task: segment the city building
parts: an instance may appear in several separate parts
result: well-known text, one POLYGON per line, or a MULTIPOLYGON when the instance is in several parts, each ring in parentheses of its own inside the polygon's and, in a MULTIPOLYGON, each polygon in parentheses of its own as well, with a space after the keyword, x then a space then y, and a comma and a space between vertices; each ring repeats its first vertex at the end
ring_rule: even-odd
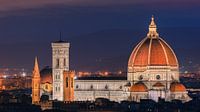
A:
POLYGON ((174 52, 170 46, 160 37, 157 31, 157 27, 154 21, 154 19, 152 16, 149 27, 149 31, 146 37, 135 47, 130 56, 128 63, 127 74, 127 78, 119 77, 81 77, 74 80, 74 72, 69 72, 69 43, 64 41, 58 41, 52 43, 52 75, 48 78, 52 77, 53 95, 53 100, 66 101, 93 101, 98 98, 105 98, 110 100, 119 102, 125 100, 140 102, 141 99, 151 99, 157 102, 159 98, 169 101, 176 99, 185 102, 191 100, 187 93, 186 89, 184 85, 180 83, 179 76, 179 64, 176 56, 174 52))
POLYGON ((64 95, 63 86, 64 86, 63 84, 64 80, 62 79, 64 79, 63 75, 64 71, 69 71, 69 50, 70 44, 68 42, 62 41, 61 40, 59 41, 53 42, 52 45, 52 71, 53 77, 52 75, 53 81, 53 100, 55 100, 55 99, 60 101, 64 101, 64 95))
POLYGON ((134 49, 129 59, 128 66, 128 71, 127 78, 132 84, 131 88, 130 89, 131 95, 131 99, 135 101, 139 101, 141 99, 152 99, 158 102, 158 98, 162 98, 168 101, 172 100, 173 99, 177 99, 185 101, 189 100, 185 86, 180 83, 179 78, 179 64, 176 56, 174 52, 170 46, 160 37, 157 31, 157 27, 154 21, 154 20, 153 16, 151 22, 149 26, 149 31, 147 35, 134 49))

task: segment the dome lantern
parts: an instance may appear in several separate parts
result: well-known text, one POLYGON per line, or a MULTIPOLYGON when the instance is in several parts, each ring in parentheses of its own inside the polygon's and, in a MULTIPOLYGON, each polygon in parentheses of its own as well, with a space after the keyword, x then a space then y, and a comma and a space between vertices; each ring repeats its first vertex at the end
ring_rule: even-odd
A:
POLYGON ((147 35, 148 38, 158 38, 159 36, 159 34, 157 32, 157 27, 154 21, 154 17, 152 16, 150 25, 149 26, 149 31, 147 35))

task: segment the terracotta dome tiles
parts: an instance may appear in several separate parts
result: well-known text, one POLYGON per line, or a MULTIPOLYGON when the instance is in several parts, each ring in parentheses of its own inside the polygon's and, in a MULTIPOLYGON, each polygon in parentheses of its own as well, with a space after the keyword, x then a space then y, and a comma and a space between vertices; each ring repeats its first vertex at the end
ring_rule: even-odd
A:
POLYGON ((135 55, 134 65, 140 66, 145 65, 149 64, 148 63, 148 57, 149 45, 149 41, 151 40, 146 40, 138 50, 136 56, 135 55))
POLYGON ((130 57, 129 62, 129 67, 131 64, 131 67, 136 66, 177 66, 178 68, 178 62, 176 57, 173 51, 166 42, 159 37, 157 38, 145 38, 144 42, 140 42, 136 47, 130 57))
POLYGON ((178 82, 174 82, 176 83, 172 83, 170 87, 170 91, 173 92, 186 92, 186 89, 184 85, 178 82))
POLYGON ((158 39, 153 39, 151 45, 151 47, 150 51, 151 49, 150 54, 150 63, 149 64, 154 66, 159 65, 167 65, 165 54, 161 45, 160 44, 158 39))

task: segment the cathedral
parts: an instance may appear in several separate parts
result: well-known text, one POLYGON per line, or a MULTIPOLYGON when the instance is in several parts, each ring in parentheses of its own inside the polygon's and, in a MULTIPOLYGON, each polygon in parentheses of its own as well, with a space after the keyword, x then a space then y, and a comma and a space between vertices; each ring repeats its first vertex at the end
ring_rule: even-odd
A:
POLYGON ((157 27, 154 21, 154 19, 152 16, 149 27, 149 31, 144 39, 136 45, 131 54, 128 62, 127 73, 127 78, 119 77, 81 77, 74 80, 75 72, 69 70, 69 52, 70 44, 65 41, 57 41, 52 43, 52 73, 48 73, 48 75, 40 76, 37 58, 35 62, 35 66, 33 71, 32 90, 32 102, 39 102, 41 95, 49 95, 50 100, 67 101, 93 101, 97 98, 106 98, 112 101, 120 102, 125 100, 129 101, 133 101, 140 102, 141 99, 151 99, 157 102, 161 98, 167 101, 176 100, 174 99, 180 100, 184 102, 191 100, 187 93, 185 86, 180 82, 179 77, 179 64, 176 56, 174 52, 170 46, 160 37, 157 31, 157 27))

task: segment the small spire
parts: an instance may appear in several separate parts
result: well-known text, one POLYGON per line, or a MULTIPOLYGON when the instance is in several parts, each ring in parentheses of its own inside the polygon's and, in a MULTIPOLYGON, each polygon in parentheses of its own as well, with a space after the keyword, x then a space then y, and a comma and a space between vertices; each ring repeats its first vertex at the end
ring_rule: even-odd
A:
POLYGON ((38 61, 37 57, 35 57, 35 61, 33 71, 33 77, 38 77, 39 76, 40 78, 39 68, 38 61))
POLYGON ((152 14, 151 20, 150 27, 155 26, 156 28, 156 25, 154 21, 154 16, 152 14))
POLYGON ((152 14, 151 22, 149 26, 149 31, 147 35, 147 37, 151 38, 155 38, 159 37, 159 34, 157 32, 157 27, 154 21, 154 16, 152 14))

